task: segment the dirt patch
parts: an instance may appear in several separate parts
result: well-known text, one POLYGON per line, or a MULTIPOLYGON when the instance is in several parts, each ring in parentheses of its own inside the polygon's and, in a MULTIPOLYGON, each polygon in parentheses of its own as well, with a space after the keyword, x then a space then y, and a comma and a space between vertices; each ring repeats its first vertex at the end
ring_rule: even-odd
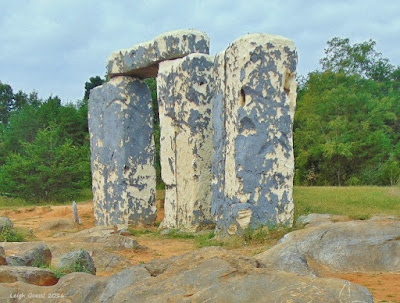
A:
POLYGON ((333 275, 334 277, 344 279, 352 282, 358 284, 362 285, 368 288, 373 295, 375 302, 387 302, 400 303, 400 273, 338 273, 333 275))
MULTIPOLYGON (((36 237, 36 241, 45 241, 48 245, 55 244, 65 241, 63 238, 54 238, 53 236, 57 231, 50 229, 39 230, 39 226, 44 226, 49 222, 53 222, 57 220, 64 219, 73 220, 72 206, 67 206, 40 206, 10 210, 4 210, 0 211, 0 216, 8 216, 13 222, 15 226, 33 230, 36 237)), ((197 249, 193 240, 177 239, 168 239, 159 237, 155 237, 151 234, 144 234, 134 238, 146 249, 127 249, 111 252, 123 256, 132 264, 147 263, 155 259, 162 259, 186 253, 197 249)), ((400 303, 400 274, 390 273, 333 273, 325 271, 321 271, 321 275, 327 277, 332 277, 344 279, 367 287, 373 295, 376 302, 396 302, 400 303)), ((75 230, 68 230, 67 233, 94 227, 93 208, 91 200, 83 203, 78 203, 78 212, 83 224, 75 226, 75 230)), ((252 256, 268 249, 270 245, 262 244, 253 244, 231 249, 238 253, 248 256, 252 256)), ((157 222, 162 222, 164 211, 161 201, 157 201, 158 211, 157 222)), ((75 241, 68 237, 68 243, 64 244, 72 250, 74 246, 79 246, 81 242, 75 241)), ((105 276, 110 276, 123 268, 115 268, 115 270, 106 272, 100 271, 98 275, 105 276)), ((152 232, 157 231, 156 227, 147 228, 152 232)))

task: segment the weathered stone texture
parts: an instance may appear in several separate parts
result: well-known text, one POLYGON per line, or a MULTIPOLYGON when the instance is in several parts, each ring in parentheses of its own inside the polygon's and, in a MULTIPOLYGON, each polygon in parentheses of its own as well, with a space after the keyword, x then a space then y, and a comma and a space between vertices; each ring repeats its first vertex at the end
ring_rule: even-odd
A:
POLYGON ((122 75, 128 75, 142 78, 157 77, 158 67, 160 61, 181 58, 192 53, 200 53, 209 54, 209 37, 203 32, 192 30, 180 30, 165 33, 158 36, 153 40, 136 45, 128 49, 124 49, 114 52, 109 58, 107 62, 107 72, 112 77, 122 75))
POLYGON ((216 87, 213 102, 214 147, 215 151, 213 162, 213 190, 212 213, 219 231, 230 234, 240 233, 249 226, 254 228, 260 225, 292 224, 293 214, 292 186, 294 165, 292 135, 292 128, 296 96, 296 88, 295 73, 297 61, 297 54, 293 43, 284 37, 261 34, 251 34, 238 39, 223 52, 216 55, 215 66, 216 87))
POLYGON ((179 228, 194 231, 207 226, 213 225, 211 214, 211 166, 213 150, 212 139, 211 95, 213 83, 213 57, 201 54, 192 54, 184 58, 171 61, 161 62, 157 83, 161 132, 161 150, 160 155, 162 171, 162 177, 166 185, 165 202, 165 215, 162 228, 179 228))
POLYGON ((294 272, 301 275, 309 275, 318 276, 318 269, 322 267, 325 271, 358 272, 400 272, 400 223, 397 219, 383 218, 375 218, 366 221, 332 222, 328 219, 323 223, 307 225, 310 227, 287 234, 280 240, 279 244, 256 256, 260 263, 265 267, 271 270, 294 272))
POLYGON ((151 106, 151 96, 147 86, 143 81, 128 77, 115 77, 105 84, 92 90, 90 94, 89 105, 89 125, 91 148, 92 182, 95 221, 97 225, 111 225, 118 226, 130 224, 151 224, 155 221, 156 215, 155 196, 156 176, 154 164, 153 113, 151 106))

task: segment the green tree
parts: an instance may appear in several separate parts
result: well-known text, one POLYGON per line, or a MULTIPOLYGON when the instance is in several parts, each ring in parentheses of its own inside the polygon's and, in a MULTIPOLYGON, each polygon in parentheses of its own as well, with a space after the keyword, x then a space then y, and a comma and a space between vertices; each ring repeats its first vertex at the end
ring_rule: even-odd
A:
POLYGON ((88 149, 83 146, 80 147, 72 145, 72 140, 60 137, 60 128, 53 123, 48 128, 40 130, 32 143, 23 143, 24 153, 11 153, 6 162, 0 169, 0 192, 15 195, 29 200, 46 201, 62 201, 73 198, 79 189, 87 185, 89 181, 90 170, 88 149))
POLYGON ((320 60, 320 62, 324 71, 331 70, 329 71, 345 73, 347 75, 358 75, 362 77, 372 79, 376 81, 383 81, 389 78, 394 69, 394 66, 390 64, 388 58, 383 58, 381 53, 375 50, 376 42, 370 39, 366 42, 351 44, 349 38, 342 38, 336 37, 327 42, 327 46, 325 49, 325 57, 320 60))
POLYGON ((2 84, 4 83, 0 82, 0 123, 3 124, 8 124, 9 117, 11 113, 11 112, 14 108, 14 96, 13 91, 11 86, 7 84, 2 84))
POLYGON ((85 82, 84 89, 85 87, 85 91, 83 100, 88 100, 89 98, 90 90, 101 85, 106 81, 99 76, 94 76, 96 77, 90 77, 88 82, 85 82))
POLYGON ((149 88, 152 100, 153 115, 154 131, 154 137, 156 152, 155 158, 156 174, 156 182, 158 188, 164 188, 164 184, 161 177, 160 151, 160 125, 158 105, 157 90, 157 84, 155 78, 144 79, 149 88))
POLYGON ((398 171, 395 167, 400 161, 400 147, 399 143, 400 135, 400 93, 397 77, 397 69, 393 69, 389 62, 374 50, 375 42, 371 41, 351 46, 348 39, 336 38, 328 42, 325 56, 321 61, 324 71, 317 71, 309 74, 308 78, 299 89, 294 127, 294 145, 296 160, 296 171, 295 182, 299 184, 320 185, 368 184, 385 185, 392 184, 396 178, 398 171), (380 69, 385 72, 376 73, 380 69))

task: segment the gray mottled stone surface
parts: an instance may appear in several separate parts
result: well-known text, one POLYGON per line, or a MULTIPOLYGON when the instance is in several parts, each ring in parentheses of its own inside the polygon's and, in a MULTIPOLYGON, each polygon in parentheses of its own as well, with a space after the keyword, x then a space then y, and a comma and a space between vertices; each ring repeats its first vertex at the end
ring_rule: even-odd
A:
POLYGON ((400 221, 384 218, 374 220, 341 222, 311 226, 305 229, 296 231, 286 234, 279 244, 256 256, 261 264, 271 270, 281 270, 304 275, 311 275, 318 276, 318 267, 327 270, 345 272, 400 272, 400 221))
POLYGON ((152 224, 156 218, 155 194, 156 176, 154 164, 153 113, 151 106, 151 96, 147 86, 143 81, 129 77, 117 77, 112 79, 107 83, 92 90, 90 94, 89 105, 89 127, 91 147, 92 182, 95 221, 97 225, 111 225, 118 226, 130 224, 152 224))
POLYGON ((145 42, 134 46, 128 49, 124 49, 114 52, 109 58, 107 62, 107 72, 112 77, 120 75, 128 75, 142 78, 157 77, 158 63, 164 60, 180 58, 192 53, 200 53, 209 54, 209 38, 205 33, 195 30, 177 30, 159 35, 154 40, 145 42))
MULTIPOLYGON (((155 260, 154 263, 163 263, 148 270, 147 265, 137 265, 108 278, 81 273, 72 273, 61 278, 57 284, 49 287, 40 287, 19 282, 12 284, 0 285, 0 298, 10 298, 10 294, 21 293, 51 294, 58 293, 65 295, 62 302, 102 302, 106 303, 137 302, 214 302, 222 303, 241 302, 260 302, 264 303, 287 302, 341 302, 345 303, 364 302, 374 302, 372 295, 365 287, 344 280, 328 278, 316 278, 278 271, 273 271, 260 267, 254 258, 239 255, 235 252, 213 247, 209 247, 165 260, 155 260)), ((43 300, 33 300, 27 296, 17 302, 43 302, 43 300)))
POLYGON ((284 37, 261 34, 251 34, 238 39, 223 52, 216 56, 215 67, 216 86, 213 107, 214 146, 215 152, 213 163, 213 189, 212 212, 217 226, 217 230, 224 234, 239 234, 247 227, 255 228, 260 225, 293 224, 293 206, 292 191, 294 163, 292 136, 292 126, 296 96, 296 86, 295 75, 297 60, 297 54, 293 43, 284 37))
POLYGON ((191 54, 184 58, 160 63, 160 69, 157 79, 161 133, 160 138, 161 148, 160 155, 162 171, 162 178, 166 185, 164 210, 165 216, 162 224, 162 228, 178 228, 193 231, 213 225, 211 214, 211 166, 213 150, 212 137, 211 93, 214 82, 213 75, 214 57, 202 54, 191 54))
POLYGON ((96 273, 96 268, 93 260, 89 253, 85 250, 81 249, 76 251, 70 252, 60 257, 58 262, 57 267, 71 272, 75 272, 79 271, 91 273, 95 275, 96 273))
POLYGON ((44 243, 40 243, 32 247, 28 246, 30 245, 25 245, 19 253, 19 254, 7 257, 7 264, 14 266, 31 266, 35 267, 48 266, 51 264, 52 258, 52 254, 48 246, 44 243))

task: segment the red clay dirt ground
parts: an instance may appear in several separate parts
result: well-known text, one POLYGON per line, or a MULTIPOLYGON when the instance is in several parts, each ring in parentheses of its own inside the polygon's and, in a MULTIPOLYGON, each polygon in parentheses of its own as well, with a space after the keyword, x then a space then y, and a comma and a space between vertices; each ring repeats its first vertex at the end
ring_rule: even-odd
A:
MULTIPOLYGON (((13 221, 15 226, 34 230, 35 240, 47 242, 55 241, 51 234, 47 231, 37 231, 38 227, 45 222, 63 218, 72 219, 72 206, 37 206, 34 207, 0 211, 0 216, 7 216, 13 221)), ((341 278, 364 286, 370 290, 373 295, 376 302, 395 302, 400 303, 400 273, 334 273, 326 271, 321 271, 323 276, 341 278)), ((149 247, 145 250, 123 251, 120 252, 133 264, 148 262, 154 259, 166 258, 195 250, 196 247, 192 240, 176 239, 168 239, 153 237, 140 236, 138 239, 139 244, 149 247)), ((78 210, 82 223, 78 229, 84 229, 94 227, 93 209, 91 200, 83 203, 78 203, 78 210)), ((233 248, 240 253, 246 255, 251 256, 266 249, 265 245, 248 245, 247 247, 233 248)), ((163 209, 160 209, 157 221, 160 222, 163 217, 163 209)), ((113 272, 107 273, 99 273, 99 275, 109 275, 113 272)), ((159 207, 162 201, 157 201, 159 207)))

